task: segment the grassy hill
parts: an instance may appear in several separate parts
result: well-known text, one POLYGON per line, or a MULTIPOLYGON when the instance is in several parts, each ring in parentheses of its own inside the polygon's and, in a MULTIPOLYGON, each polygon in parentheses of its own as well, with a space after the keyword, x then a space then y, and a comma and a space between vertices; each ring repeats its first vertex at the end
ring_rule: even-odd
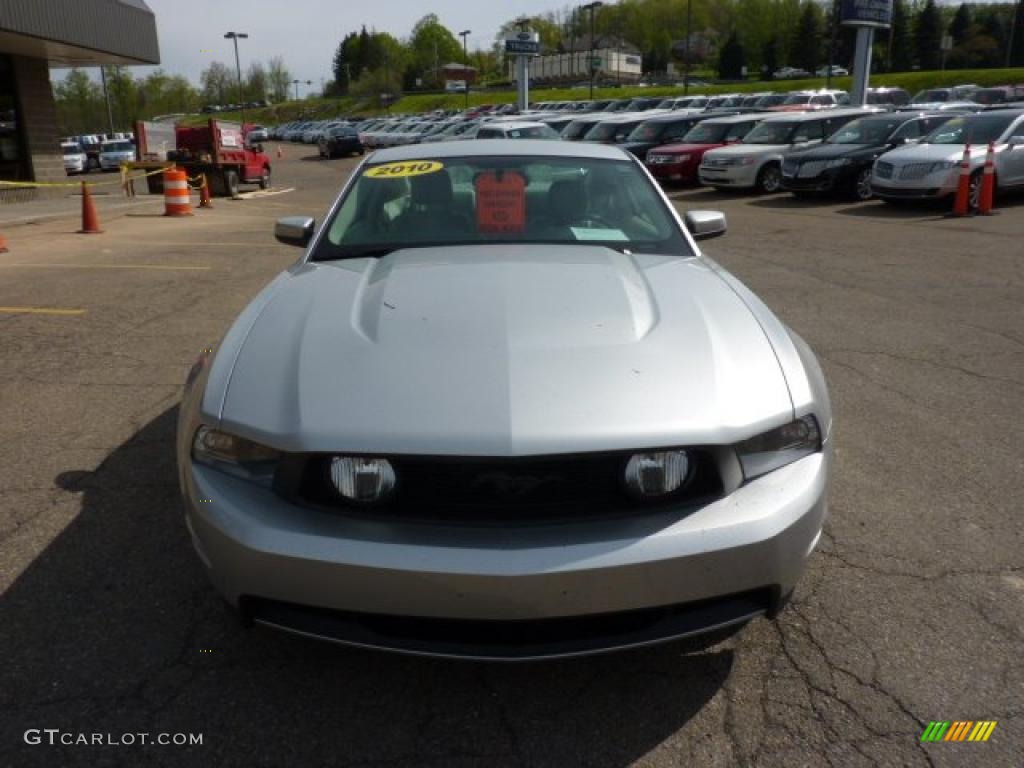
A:
MULTIPOLYGON (((345 115, 382 115, 386 111, 369 98, 347 97, 338 99, 311 99, 283 102, 268 108, 246 111, 246 121, 270 125, 302 118, 313 119, 345 115)), ((985 86, 1024 82, 1024 68, 940 71, 882 74, 872 77, 871 86, 901 87, 913 94, 923 89, 969 83, 985 86)), ((714 85, 704 88, 690 88, 691 93, 707 94, 824 88, 825 78, 808 79, 765 82, 755 81, 714 85)), ((407 94, 390 107, 390 113, 416 113, 438 109, 461 109, 465 103, 464 94, 407 94)), ((665 96, 680 95, 683 88, 672 86, 646 88, 633 86, 617 88, 594 88, 595 98, 622 98, 634 96, 665 96)), ((532 101, 586 99, 589 95, 589 88, 538 88, 531 91, 532 101)), ((508 103, 516 101, 515 91, 470 92, 470 105, 508 103)), ((832 79, 833 87, 848 90, 851 86, 851 77, 832 79)), ((238 121, 242 115, 235 112, 223 112, 214 115, 220 119, 238 121)), ((206 121, 206 115, 193 115, 182 121, 187 124, 197 124, 206 121)))

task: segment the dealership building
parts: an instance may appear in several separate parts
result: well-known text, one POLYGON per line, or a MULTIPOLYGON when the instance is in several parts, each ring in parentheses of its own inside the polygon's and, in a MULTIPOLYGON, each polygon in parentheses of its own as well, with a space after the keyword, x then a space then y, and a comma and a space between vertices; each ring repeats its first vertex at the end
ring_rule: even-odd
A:
POLYGON ((0 0, 0 181, 66 181, 60 149, 56 110, 49 73, 51 67, 97 67, 105 65, 152 65, 160 63, 154 14, 142 0, 0 0))

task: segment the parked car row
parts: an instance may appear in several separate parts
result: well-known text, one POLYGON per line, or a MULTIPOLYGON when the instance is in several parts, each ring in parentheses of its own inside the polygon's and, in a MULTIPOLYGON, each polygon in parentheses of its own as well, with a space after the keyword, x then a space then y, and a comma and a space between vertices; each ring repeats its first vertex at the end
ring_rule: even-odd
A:
POLYGON ((989 108, 980 112, 934 111, 928 110, 885 112, 873 107, 772 115, 749 113, 700 119, 679 141, 649 149, 644 164, 661 183, 698 183, 712 188, 750 190, 766 193, 789 191, 800 197, 841 192, 861 201, 876 197, 889 202, 946 197, 956 193, 965 144, 970 146, 970 204, 976 206, 988 144, 994 145, 996 192, 1024 188, 1024 106, 989 108))
POLYGON ((60 143, 65 170, 68 175, 87 173, 92 170, 116 170, 121 163, 135 158, 135 136, 129 132, 116 132, 112 134, 88 134, 64 137, 60 143))

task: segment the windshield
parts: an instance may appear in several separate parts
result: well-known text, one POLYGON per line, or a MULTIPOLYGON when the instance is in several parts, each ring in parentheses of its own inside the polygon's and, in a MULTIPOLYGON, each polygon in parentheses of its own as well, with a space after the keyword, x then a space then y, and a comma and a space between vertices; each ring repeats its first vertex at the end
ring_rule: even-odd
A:
POLYGON ((642 123, 634 128, 628 137, 628 141, 654 141, 661 137, 670 126, 676 125, 676 123, 657 121, 651 121, 642 123))
POLYGON ((618 132, 624 127, 622 123, 614 122, 602 122, 593 126, 584 136, 584 141, 604 141, 613 139, 618 132))
POLYGON ((798 121, 770 121, 765 121, 760 123, 743 138, 743 144, 759 144, 763 145, 786 144, 790 143, 790 136, 799 125, 798 121))
POLYGON ((889 136, 904 120, 896 118, 862 118, 849 122, 825 141, 830 144, 883 144, 889 136))
POLYGON ((945 89, 933 89, 931 90, 925 90, 921 91, 913 98, 912 103, 918 103, 941 102, 949 100, 951 94, 949 90, 945 89))
POLYGON ((610 112, 614 112, 625 111, 631 105, 631 100, 625 99, 627 100, 614 101, 607 107, 606 111, 610 112))
POLYGON ((470 156, 428 160, 366 165, 325 227, 311 259, 318 261, 383 255, 397 248, 496 243, 602 244, 619 249, 690 256, 691 252, 676 221, 651 182, 631 161, 547 156, 470 156))
POLYGON ((706 122, 700 122, 692 128, 682 137, 681 142, 697 144, 712 144, 723 143, 726 134, 730 126, 727 124, 718 124, 706 122))
POLYGON ((82 149, 79 145, 75 144, 62 144, 62 150, 64 155, 73 155, 82 153, 82 149))
POLYGON ((928 144, 986 144, 997 139, 1014 120, 1015 115, 974 115, 954 118, 948 121, 925 137, 921 142, 928 144))
POLYGON ((116 152, 133 151, 133 147, 129 141, 115 141, 113 142, 105 142, 102 146, 102 152, 116 152))
POLYGON ((1007 91, 1002 89, 979 89, 971 94, 971 99, 977 103, 982 104, 990 104, 1003 103, 1010 100, 1007 91))
POLYGON ((787 96, 784 94, 771 94, 764 97, 757 102, 757 107, 766 107, 779 106, 786 100, 787 96))
POLYGON ((782 104, 787 105, 805 104, 810 103, 811 96, 807 94, 793 94, 786 97, 782 104))
POLYGON ((579 120, 569 123, 563 130, 561 135, 565 139, 574 140, 582 138, 596 123, 592 120, 579 120))

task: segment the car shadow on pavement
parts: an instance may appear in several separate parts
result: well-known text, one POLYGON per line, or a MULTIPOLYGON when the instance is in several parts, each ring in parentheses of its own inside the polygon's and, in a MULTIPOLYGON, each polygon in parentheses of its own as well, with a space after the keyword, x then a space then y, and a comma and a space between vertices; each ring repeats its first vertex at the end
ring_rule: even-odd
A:
POLYGON ((14 581, 0 604, 0 636, 6 664, 0 680, 0 705, 8 713, 3 742, 12 765, 338 765, 384 762, 395 765, 476 765, 625 766, 644 757, 697 714, 723 686, 733 666, 733 651, 705 642, 676 643, 645 650, 545 663, 498 665, 405 657, 341 647, 261 629, 243 629, 210 587, 183 524, 174 453, 175 407, 147 424, 92 471, 64 472, 54 482, 67 493, 81 494, 79 514, 14 581), (24 732, 54 727, 73 734, 202 734, 202 746, 139 746, 54 746, 25 744, 24 732))

